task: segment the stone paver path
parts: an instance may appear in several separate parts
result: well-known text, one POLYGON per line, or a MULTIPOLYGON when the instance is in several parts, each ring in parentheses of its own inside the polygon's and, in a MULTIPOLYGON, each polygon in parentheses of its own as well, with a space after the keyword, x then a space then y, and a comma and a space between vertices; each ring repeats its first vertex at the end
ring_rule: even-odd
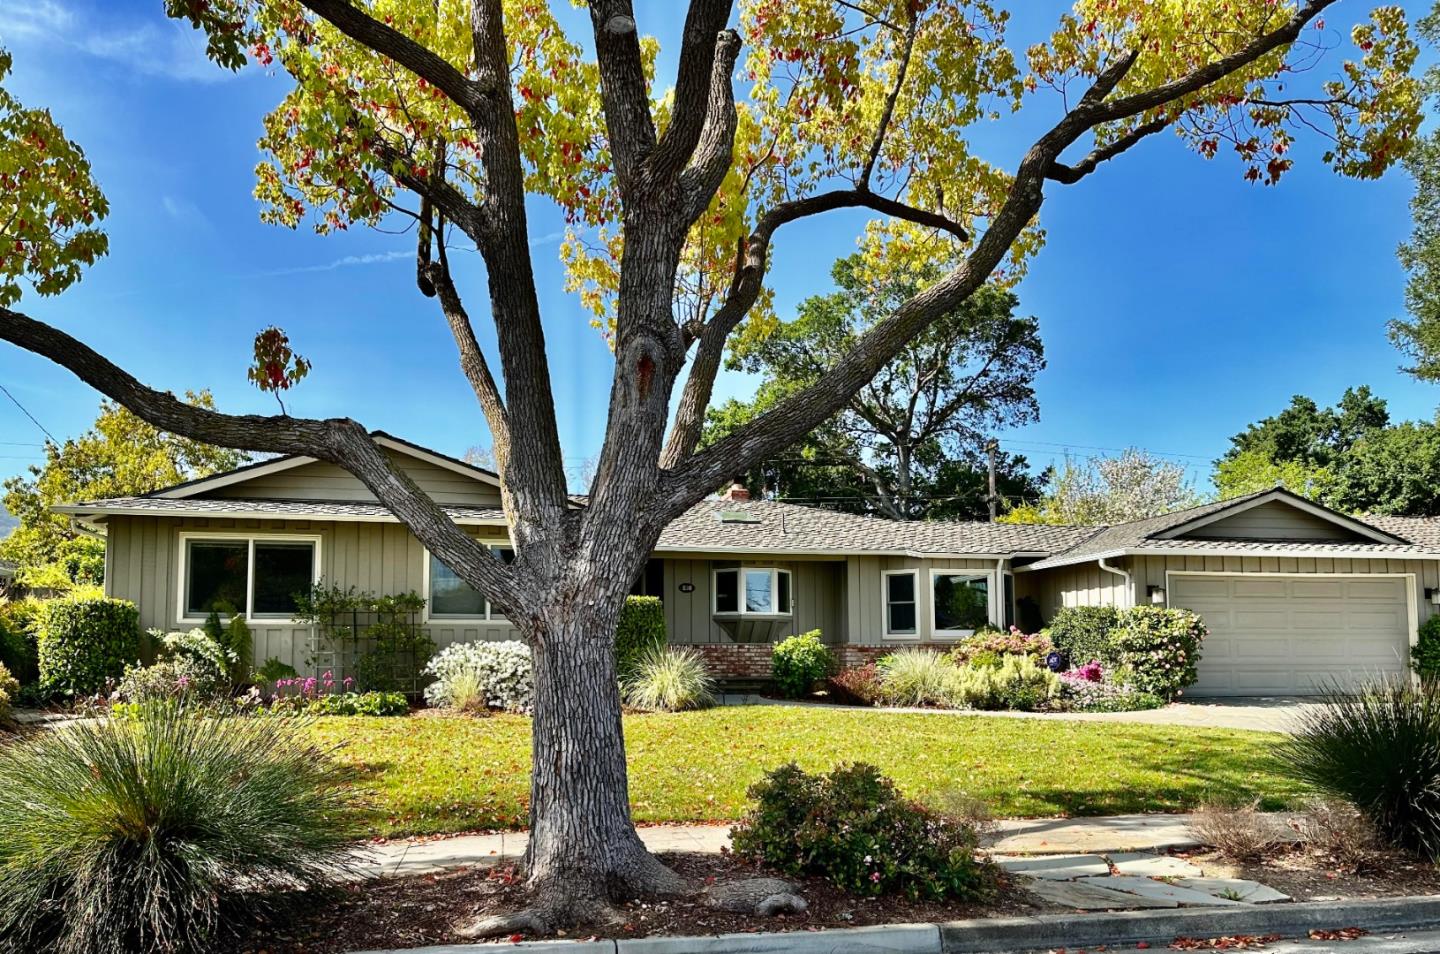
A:
MULTIPOLYGON (((1189 815, 1132 815, 1074 819, 1028 819, 999 821, 996 833, 987 840, 989 848, 998 854, 1052 857, 1108 852, 1161 851, 1168 848, 1195 846, 1199 844, 1189 830, 1189 815)), ((467 866, 513 862, 523 857, 527 842, 526 832, 514 832, 414 840, 400 840, 365 846, 357 877, 408 876, 467 866)), ((652 851, 714 853, 729 845, 729 825, 669 825, 638 828, 641 839, 652 851)))
POLYGON ((1079 910, 1105 910, 1168 907, 1228 907, 1290 900, 1286 895, 1254 881, 1206 876, 1201 866, 1185 859, 1152 852, 1112 852, 1087 855, 1029 857, 1002 855, 993 856, 996 863, 1013 874, 1027 878, 1026 887, 1032 894, 1058 905, 1079 910))

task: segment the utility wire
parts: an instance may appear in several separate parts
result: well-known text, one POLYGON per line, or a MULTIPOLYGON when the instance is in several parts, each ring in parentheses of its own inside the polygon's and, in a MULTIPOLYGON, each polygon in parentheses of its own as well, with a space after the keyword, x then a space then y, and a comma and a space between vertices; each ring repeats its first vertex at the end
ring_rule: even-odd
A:
POLYGON ((59 444, 58 440, 41 424, 29 410, 15 398, 3 384, 0 384, 0 393, 2 393, 23 412, 28 419, 33 423, 53 442, 59 444))

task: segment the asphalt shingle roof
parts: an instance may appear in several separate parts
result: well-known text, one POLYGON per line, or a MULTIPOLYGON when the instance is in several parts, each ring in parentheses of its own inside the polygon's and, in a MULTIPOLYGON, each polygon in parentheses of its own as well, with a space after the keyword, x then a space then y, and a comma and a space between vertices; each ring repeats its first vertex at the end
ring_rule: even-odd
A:
POLYGON ((1440 518, 1430 517, 1414 517, 1371 515, 1364 515, 1358 518, 1366 523, 1384 531, 1405 538, 1415 544, 1432 548, 1440 548, 1440 518))
MULTIPOLYGON (((241 513, 297 519, 395 519, 389 510, 378 503, 343 501, 295 500, 228 498, 159 498, 146 496, 103 499, 85 503, 69 504, 53 508, 61 512, 79 514, 122 511, 128 513, 146 513, 199 516, 241 513)), ((502 509, 451 505, 442 505, 442 509, 459 521, 505 521, 502 509)))
POLYGON ((898 553, 968 553, 981 554, 1052 553, 1071 546, 1096 532, 1096 528, 1046 525, 1018 525, 952 521, 904 522, 770 501, 738 501, 707 499, 693 507, 664 530, 656 549, 710 550, 891 552, 898 553), (726 522, 719 519, 722 513, 743 514, 757 522, 726 522))

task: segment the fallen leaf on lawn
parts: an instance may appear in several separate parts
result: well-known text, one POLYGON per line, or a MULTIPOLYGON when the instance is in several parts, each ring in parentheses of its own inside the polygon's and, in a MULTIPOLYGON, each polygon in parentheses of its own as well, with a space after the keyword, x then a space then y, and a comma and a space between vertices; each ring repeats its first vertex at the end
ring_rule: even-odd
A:
POLYGON ((1311 929, 1308 933, 1309 938, 1314 940, 1339 941, 1348 941, 1358 939, 1369 934, 1367 930, 1356 927, 1348 927, 1333 930, 1317 929, 1311 929))

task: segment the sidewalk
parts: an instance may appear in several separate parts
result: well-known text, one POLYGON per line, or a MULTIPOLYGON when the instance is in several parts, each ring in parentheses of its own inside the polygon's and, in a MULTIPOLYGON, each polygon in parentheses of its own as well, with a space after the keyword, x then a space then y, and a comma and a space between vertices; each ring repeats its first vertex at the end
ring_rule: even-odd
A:
MULTIPOLYGON (((1086 854, 1114 852, 1155 851, 1198 844, 1189 830, 1190 816, 1150 814, 1065 819, 1061 818, 1007 820, 997 823, 998 832, 987 843, 994 853, 1012 855, 1086 854)), ((458 867, 519 861, 524 855, 528 836, 524 831, 486 835, 472 835, 421 841, 398 841, 368 846, 360 867, 359 878, 423 875, 458 867)), ((717 853, 729 845, 729 824, 723 825, 672 825, 637 828, 642 841, 653 852, 717 853)))

